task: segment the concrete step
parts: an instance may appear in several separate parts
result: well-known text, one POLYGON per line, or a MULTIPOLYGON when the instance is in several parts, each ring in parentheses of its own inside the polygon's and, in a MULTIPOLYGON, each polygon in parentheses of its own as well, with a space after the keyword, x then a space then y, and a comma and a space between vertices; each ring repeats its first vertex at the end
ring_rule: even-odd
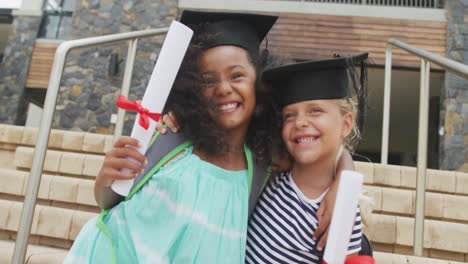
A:
MULTIPOLYGON (((373 208, 374 213, 386 214, 385 213, 411 216, 415 214, 415 190, 401 189, 389 187, 365 185, 364 188, 372 198, 374 203, 373 208)), ((434 219, 448 221, 453 221, 467 223, 468 225, 468 196, 433 192, 429 190, 426 194, 425 211, 425 216, 434 219)))
MULTIPOLYGON (((382 186, 395 188, 416 189, 416 168, 412 167, 393 165, 386 165, 361 162, 355 162, 356 170, 362 173, 365 177, 365 185, 382 186)), ((426 190, 434 192, 462 195, 468 195, 468 173, 461 172, 427 169, 426 174, 426 190)))
MULTIPOLYGON (((28 248, 25 259, 25 264, 58 264, 62 263, 68 251, 68 250, 50 247, 34 245, 29 245, 28 248)), ((0 240, 0 263, 11 263, 13 255, 14 249, 14 241, 10 241, 0 240)))
MULTIPOLYGON (((378 214, 373 214, 369 217, 366 228, 364 226, 364 231, 368 237, 373 243, 377 244, 376 249, 380 251, 384 251, 395 252, 395 250, 400 248, 404 251, 406 247, 412 247, 413 243, 414 229, 414 218, 401 216, 378 214)), ((457 258, 465 259, 468 255, 468 224, 433 220, 425 220, 424 225, 424 248, 430 251, 433 250, 432 254, 452 255, 457 258)), ((427 252, 430 256, 432 252, 427 252)))
MULTIPOLYGON (((57 247, 68 247, 76 237, 82 227, 88 220, 97 215, 97 213, 88 212, 84 211, 40 205, 37 204, 34 215, 30 234, 54 239, 58 242, 57 247)), ((15 201, 4 200, 0 200, 0 230, 7 234, 9 234, 17 232, 19 225, 23 203, 15 201)))
MULTIPOLYGON (((67 151, 82 152, 101 154, 105 153, 105 151, 111 147, 113 143, 113 136, 93 133, 92 133, 58 130, 52 129, 49 138, 48 146, 49 148, 67 151)), ((38 128, 0 124, 0 143, 12 145, 33 146, 36 144, 38 128)))
MULTIPOLYGON (((102 165, 104 159, 103 155, 69 152, 53 150, 47 150, 44 164, 43 171, 52 173, 70 175, 77 177, 93 177, 97 176, 102 165)), ((23 147, 21 146, 16 148, 15 157, 15 166, 20 169, 31 170, 34 152, 34 148, 30 147, 23 147)))
MULTIPOLYGON (((94 198, 94 180, 67 177, 56 175, 43 174, 41 178, 41 182, 38 195, 38 198, 46 201, 67 203, 71 205, 83 205, 97 208, 97 204, 94 198)), ((0 194, 19 196, 24 196, 27 187, 29 172, 6 169, 0 169, 0 194)))
POLYGON ((466 262, 449 261, 447 260, 441 260, 432 258, 420 257, 404 255, 388 253, 380 252, 374 252, 374 255, 375 263, 382 264, 404 264, 402 263, 409 264, 461 264, 466 262))

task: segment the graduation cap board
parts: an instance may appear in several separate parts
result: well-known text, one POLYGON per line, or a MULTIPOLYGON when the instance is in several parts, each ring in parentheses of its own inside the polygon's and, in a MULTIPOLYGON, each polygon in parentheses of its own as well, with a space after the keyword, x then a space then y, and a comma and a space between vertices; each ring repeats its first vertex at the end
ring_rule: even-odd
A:
POLYGON ((205 49, 223 45, 231 45, 241 47, 253 52, 258 52, 260 44, 274 24, 278 17, 276 16, 255 14, 241 13, 208 12, 184 10, 182 14, 180 22, 190 27, 204 25, 204 31, 215 35, 216 37, 205 49))
POLYGON ((367 59, 368 53, 358 54, 359 55, 339 57, 325 60, 311 61, 280 66, 266 70, 263 75, 264 80, 271 84, 279 100, 280 105, 282 106, 308 100, 325 99, 335 99, 346 98, 350 96, 349 83, 350 78, 349 73, 349 69, 367 59))

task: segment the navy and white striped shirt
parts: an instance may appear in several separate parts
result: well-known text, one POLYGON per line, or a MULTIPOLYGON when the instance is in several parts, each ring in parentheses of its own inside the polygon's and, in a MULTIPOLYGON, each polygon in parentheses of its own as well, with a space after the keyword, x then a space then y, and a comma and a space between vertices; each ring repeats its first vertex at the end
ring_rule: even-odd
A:
MULTIPOLYGON (((268 185, 260 197, 251 218, 250 217, 247 242, 246 263, 252 264, 263 263, 273 264, 274 263, 319 263, 319 255, 315 248, 315 243, 312 239, 313 232, 318 228, 318 222, 316 213, 322 200, 326 193, 323 193, 319 198, 312 200, 307 198, 300 190, 292 179, 290 172, 285 172, 276 177, 273 182, 268 185)), ((358 206, 357 214, 347 253, 352 254, 358 252, 361 248, 361 218, 358 206)))

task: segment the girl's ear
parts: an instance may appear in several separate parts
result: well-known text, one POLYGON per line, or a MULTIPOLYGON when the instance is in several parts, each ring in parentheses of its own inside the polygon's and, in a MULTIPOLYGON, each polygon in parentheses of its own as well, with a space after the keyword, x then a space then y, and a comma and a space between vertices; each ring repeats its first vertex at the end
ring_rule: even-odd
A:
POLYGON ((350 134, 353 129, 354 121, 354 115, 350 112, 346 112, 348 113, 345 113, 342 120, 343 120, 343 124, 341 134, 341 138, 344 139, 350 134))

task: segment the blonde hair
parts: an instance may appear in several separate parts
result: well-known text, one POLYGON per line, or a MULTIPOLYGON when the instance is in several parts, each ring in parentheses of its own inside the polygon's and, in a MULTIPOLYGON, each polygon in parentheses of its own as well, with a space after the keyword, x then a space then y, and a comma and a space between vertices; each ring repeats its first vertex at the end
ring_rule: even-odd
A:
POLYGON ((356 120, 357 120, 358 102, 356 97, 352 97, 350 98, 346 98, 337 100, 337 103, 340 109, 341 114, 344 115, 347 113, 352 113, 353 117, 354 117, 353 120, 352 129, 349 135, 344 139, 343 143, 344 147, 350 151, 350 152, 354 152, 354 150, 358 143, 361 138, 361 133, 358 128, 356 120))
MULTIPOLYGON (((358 109, 358 102, 356 97, 351 97, 337 100, 337 103, 340 109, 341 114, 344 115, 348 113, 352 113, 353 117, 352 129, 350 133, 343 141, 343 143, 339 148, 335 162, 335 172, 339 159, 343 152, 344 148, 348 149, 350 152, 354 152, 355 148, 359 142, 361 138, 361 132, 358 127, 356 120, 358 109)), ((360 211, 361 213, 361 218, 363 226, 367 226, 369 222, 372 215, 373 208, 375 204, 373 198, 369 196, 365 189, 359 198, 360 211)))

